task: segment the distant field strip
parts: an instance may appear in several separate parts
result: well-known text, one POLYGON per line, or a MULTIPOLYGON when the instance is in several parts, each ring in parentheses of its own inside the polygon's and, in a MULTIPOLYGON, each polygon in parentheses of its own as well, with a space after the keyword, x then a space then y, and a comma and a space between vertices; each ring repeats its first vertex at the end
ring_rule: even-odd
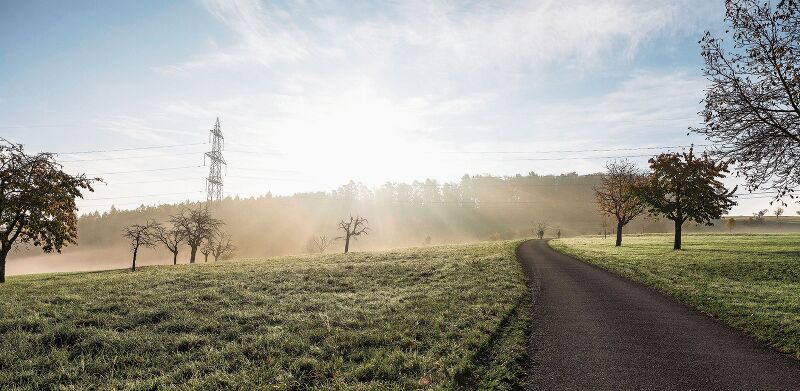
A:
POLYGON ((0 389, 332 389, 393 389, 516 388, 524 377, 525 335, 529 314, 528 292, 515 255, 516 241, 456 246, 439 246, 383 252, 282 258, 217 264, 145 267, 136 272, 118 271, 14 277, 0 287, 0 389))
POLYGON ((768 343, 781 351, 800 359, 800 235, 684 235, 683 244, 684 250, 672 251, 672 235, 646 235, 624 236, 623 248, 616 248, 612 238, 584 237, 555 240, 549 242, 554 249, 598 265, 631 279, 651 286, 703 311, 768 343))

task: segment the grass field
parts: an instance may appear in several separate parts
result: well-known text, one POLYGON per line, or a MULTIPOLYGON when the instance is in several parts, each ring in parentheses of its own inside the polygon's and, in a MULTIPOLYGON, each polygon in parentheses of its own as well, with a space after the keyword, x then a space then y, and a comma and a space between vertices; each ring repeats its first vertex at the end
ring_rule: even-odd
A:
POLYGON ((683 250, 672 251, 672 235, 644 235, 624 236, 622 248, 615 248, 613 238, 585 237, 554 240, 549 243, 555 249, 598 265, 631 279, 649 285, 705 312, 770 344, 779 350, 800 359, 800 235, 712 235, 683 235, 683 250))
POLYGON ((145 267, 136 272, 118 271, 14 277, 0 287, 0 389, 220 389, 393 389, 514 388, 522 379, 529 300, 522 273, 514 256, 516 241, 456 246, 428 247, 385 252, 299 257, 200 265, 145 267))

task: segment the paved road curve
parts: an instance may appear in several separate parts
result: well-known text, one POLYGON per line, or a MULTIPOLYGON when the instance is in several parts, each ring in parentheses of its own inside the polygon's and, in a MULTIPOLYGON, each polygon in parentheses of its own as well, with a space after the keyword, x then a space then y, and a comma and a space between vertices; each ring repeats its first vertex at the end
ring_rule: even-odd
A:
POLYGON ((544 241, 533 240, 523 244, 518 251, 518 255, 529 278, 534 297, 533 325, 529 349, 531 356, 531 389, 538 390, 800 390, 800 363, 701 313, 641 285, 625 280, 599 268, 560 254, 550 249, 544 241))

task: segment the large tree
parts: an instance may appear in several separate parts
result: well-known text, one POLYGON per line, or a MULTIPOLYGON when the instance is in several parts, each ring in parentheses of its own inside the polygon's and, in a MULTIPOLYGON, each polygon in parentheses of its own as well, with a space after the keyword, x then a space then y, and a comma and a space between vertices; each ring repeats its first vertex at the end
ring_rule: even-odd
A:
POLYGON ((614 217, 617 221, 616 238, 616 246, 621 246, 622 240, 623 227, 645 211, 644 204, 634 192, 635 185, 642 180, 643 175, 633 163, 627 160, 609 162, 606 166, 607 171, 602 175, 600 185, 594 188, 595 196, 599 209, 602 214, 614 217))
POLYGON ((349 251, 349 246, 351 238, 356 238, 363 234, 368 234, 369 229, 367 226, 368 222, 367 219, 359 216, 353 217, 351 215, 349 220, 341 220, 338 228, 344 232, 343 236, 336 239, 344 239, 345 243, 344 253, 347 254, 349 251))
POLYGON ((47 253, 54 251, 60 252, 61 248, 69 243, 75 243, 77 238, 77 209, 75 199, 82 198, 84 190, 93 191, 91 184, 98 179, 88 179, 84 174, 72 175, 65 173, 51 153, 26 154, 22 145, 11 143, 0 137, 0 283, 5 282, 5 267, 8 254, 17 245, 32 245, 40 248, 47 253))
POLYGON ((796 0, 781 0, 776 3, 762 0, 727 0, 725 21, 730 25, 726 33, 731 38, 728 42, 707 32, 700 42, 705 63, 704 72, 711 84, 707 89, 702 113, 706 126, 692 130, 704 135, 716 145, 712 156, 736 163, 736 169, 747 177, 747 187, 752 190, 764 186, 777 190, 779 198, 791 193, 800 183, 800 3, 796 0))
POLYGON ((217 230, 223 225, 222 221, 213 217, 208 209, 204 207, 199 207, 192 209, 184 209, 178 214, 170 217, 170 221, 173 225, 182 235, 190 248, 190 263, 195 263, 197 250, 206 240, 216 234, 217 230))
POLYGON ((651 171, 635 189, 636 194, 647 206, 651 214, 663 216, 674 222, 674 249, 681 249, 682 225, 688 220, 692 220, 700 224, 713 225, 712 220, 718 219, 736 204, 733 198, 736 188, 728 191, 720 180, 728 171, 728 163, 712 161, 705 153, 702 157, 696 157, 692 148, 686 153, 665 153, 649 160, 651 171))

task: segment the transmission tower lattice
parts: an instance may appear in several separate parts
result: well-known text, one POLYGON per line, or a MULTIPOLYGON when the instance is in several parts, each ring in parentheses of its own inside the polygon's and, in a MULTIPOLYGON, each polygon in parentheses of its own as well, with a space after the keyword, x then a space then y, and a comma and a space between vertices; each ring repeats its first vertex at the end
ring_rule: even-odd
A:
POLYGON ((209 157, 210 165, 209 175, 207 179, 207 187, 206 189, 208 201, 220 200, 223 196, 222 165, 226 165, 222 152, 224 145, 224 138, 221 132, 219 118, 217 118, 214 128, 210 132, 209 140, 212 145, 212 150, 205 153, 205 157, 209 157))

